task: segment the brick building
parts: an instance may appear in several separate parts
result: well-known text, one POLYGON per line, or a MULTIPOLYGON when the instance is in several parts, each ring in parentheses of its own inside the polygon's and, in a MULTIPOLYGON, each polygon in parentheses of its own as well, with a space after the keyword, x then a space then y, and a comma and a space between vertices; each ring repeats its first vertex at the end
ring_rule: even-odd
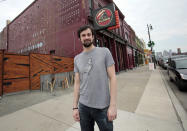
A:
MULTIPOLYGON (((77 36, 77 29, 81 26, 87 24, 93 25, 93 20, 92 11, 99 8, 107 5, 114 2, 112 0, 36 0, 31 4, 20 14, 2 31, 0 39, 0 48, 5 49, 9 52, 17 53, 22 54, 27 54, 31 52, 46 54, 53 54, 59 56, 69 57, 73 57, 82 51, 82 46, 77 36)), ((96 46, 105 47, 109 48, 112 54, 116 64, 115 63, 116 72, 127 69, 130 69, 136 66, 135 59, 138 59, 134 56, 141 52, 139 48, 137 48, 136 37, 135 33, 131 27, 125 22, 125 17, 115 4, 116 11, 117 9, 119 13, 120 24, 120 28, 112 30, 102 30, 96 32, 95 43, 96 46)))

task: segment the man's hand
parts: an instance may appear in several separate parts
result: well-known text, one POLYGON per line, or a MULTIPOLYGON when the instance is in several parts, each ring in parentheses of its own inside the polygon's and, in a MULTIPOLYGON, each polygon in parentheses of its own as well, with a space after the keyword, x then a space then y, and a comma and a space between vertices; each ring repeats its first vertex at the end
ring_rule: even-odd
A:
POLYGON ((79 110, 78 109, 74 109, 73 112, 73 117, 75 121, 79 122, 80 121, 79 110))
POLYGON ((108 115, 108 120, 111 121, 115 120, 117 117, 117 110, 116 106, 111 106, 108 108, 107 117, 108 115))

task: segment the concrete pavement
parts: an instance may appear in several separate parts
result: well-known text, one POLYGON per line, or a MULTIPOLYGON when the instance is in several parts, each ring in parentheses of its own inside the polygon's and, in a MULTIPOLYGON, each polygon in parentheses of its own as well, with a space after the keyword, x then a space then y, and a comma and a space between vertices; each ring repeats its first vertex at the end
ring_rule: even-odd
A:
MULTIPOLYGON (((180 103, 176 103, 176 98, 170 94, 170 91, 167 86, 163 79, 159 69, 153 71, 149 71, 147 66, 143 66, 136 69, 125 72, 118 74, 117 78, 118 86, 118 118, 114 122, 114 131, 184 131, 185 127, 186 113, 181 107, 180 103), (173 106, 177 104, 177 107, 173 106), (183 114, 181 116, 178 114, 183 114)), ((10 114, 0 117, 0 130, 5 131, 80 131, 79 123, 75 123, 72 117, 72 103, 73 93, 68 93, 56 98, 45 101, 22 109, 10 114)), ((98 130, 96 125, 96 130, 98 130)))

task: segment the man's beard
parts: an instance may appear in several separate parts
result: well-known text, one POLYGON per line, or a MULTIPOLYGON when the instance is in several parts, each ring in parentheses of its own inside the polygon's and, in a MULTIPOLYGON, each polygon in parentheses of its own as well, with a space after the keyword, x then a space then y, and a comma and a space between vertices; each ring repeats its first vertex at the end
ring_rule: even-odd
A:
POLYGON ((94 43, 90 41, 91 42, 84 42, 83 45, 85 48, 88 48, 94 43))

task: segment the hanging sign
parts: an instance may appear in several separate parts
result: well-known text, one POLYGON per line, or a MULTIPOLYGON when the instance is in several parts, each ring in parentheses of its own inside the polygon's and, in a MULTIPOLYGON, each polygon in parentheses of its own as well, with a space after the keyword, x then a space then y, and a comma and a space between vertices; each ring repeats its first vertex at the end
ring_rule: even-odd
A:
POLYGON ((117 10, 115 11, 115 15, 116 25, 114 26, 112 26, 107 29, 111 30, 116 29, 120 27, 119 18, 119 14, 117 10))
POLYGON ((95 30, 99 30, 109 28, 107 27, 115 26, 116 24, 115 9, 114 5, 112 4, 114 3, 110 4, 104 7, 97 9, 93 11, 94 22, 94 26, 95 30))

